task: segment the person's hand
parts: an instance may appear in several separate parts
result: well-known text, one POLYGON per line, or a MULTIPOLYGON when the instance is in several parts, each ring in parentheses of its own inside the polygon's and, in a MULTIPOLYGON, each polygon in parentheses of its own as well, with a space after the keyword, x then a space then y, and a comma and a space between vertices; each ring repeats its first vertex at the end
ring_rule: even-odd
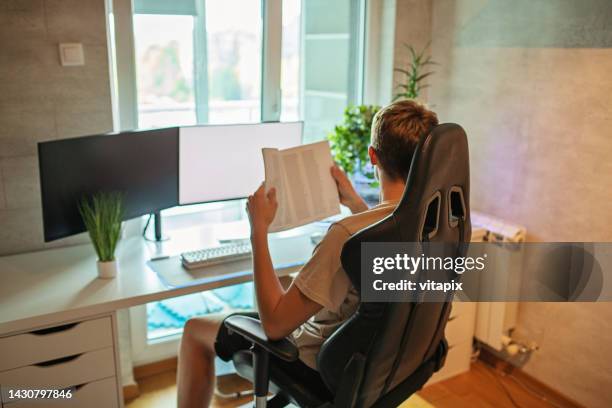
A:
POLYGON ((254 192, 254 194, 248 197, 247 206, 247 211, 251 227, 251 235, 263 234, 267 234, 270 225, 274 219, 278 205, 276 197, 276 192, 275 188, 271 188, 266 195, 264 183, 254 192))
POLYGON ((368 209, 367 205, 363 199, 357 193, 345 172, 340 169, 337 164, 331 167, 331 174, 335 181, 338 191, 340 202, 342 204, 349 208, 353 214, 359 213, 368 209))

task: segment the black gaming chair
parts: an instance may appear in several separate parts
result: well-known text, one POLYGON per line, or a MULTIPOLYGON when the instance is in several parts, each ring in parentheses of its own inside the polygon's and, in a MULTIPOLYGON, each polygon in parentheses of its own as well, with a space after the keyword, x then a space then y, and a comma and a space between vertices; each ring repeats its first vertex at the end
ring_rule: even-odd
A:
MULTIPOLYGON (((290 340, 268 341, 258 320, 243 316, 232 316, 224 322, 231 332, 241 335, 253 344, 252 350, 237 352, 233 359, 238 373, 254 382, 257 408, 265 406, 269 383, 276 395, 267 403, 271 406, 286 406, 289 402, 305 407, 395 407, 423 386, 435 371, 443 365, 447 350, 444 331, 451 307, 452 293, 446 302, 361 303, 358 309, 323 345, 318 356, 319 386, 306 385, 295 380, 296 374, 289 371, 283 361, 296 361, 299 353, 290 340)), ((463 129, 455 124, 441 124, 421 138, 413 157, 404 195, 393 213, 379 222, 358 232, 345 243, 341 256, 342 265, 358 292, 361 286, 360 256, 361 242, 434 242, 457 243, 454 256, 464 256, 471 234, 469 203, 469 164, 467 138, 463 129)))

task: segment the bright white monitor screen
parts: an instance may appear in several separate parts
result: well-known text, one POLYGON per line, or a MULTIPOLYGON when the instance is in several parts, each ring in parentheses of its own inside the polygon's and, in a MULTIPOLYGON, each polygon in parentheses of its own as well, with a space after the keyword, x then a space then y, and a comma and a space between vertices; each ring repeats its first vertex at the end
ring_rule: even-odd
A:
POLYGON ((262 148, 273 148, 284 149, 301 145, 303 122, 290 122, 288 123, 268 123, 237 125, 217 125, 182 127, 179 132, 179 205, 243 198, 253 193, 265 179, 262 152, 262 148))

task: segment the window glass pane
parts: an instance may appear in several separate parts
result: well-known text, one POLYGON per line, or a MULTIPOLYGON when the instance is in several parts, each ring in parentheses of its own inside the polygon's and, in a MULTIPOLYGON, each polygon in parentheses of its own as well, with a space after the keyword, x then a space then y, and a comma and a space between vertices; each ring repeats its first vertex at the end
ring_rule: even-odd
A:
POLYGON ((180 334, 187 320, 193 317, 214 314, 227 314, 239 311, 245 311, 254 309, 254 289, 252 281, 241 284, 215 289, 209 291, 187 295, 150 303, 146 305, 147 319, 147 341, 151 342, 162 338, 180 334))
POLYGON ((281 69, 281 94, 282 98, 281 109, 281 121, 294 121, 300 119, 300 79, 301 25, 301 0, 283 0, 282 5, 282 28, 281 69))
POLYGON ((160 15, 138 14, 134 16, 134 26, 139 128, 146 128, 176 125, 188 125, 196 123, 196 115, 194 93, 194 72, 193 68, 194 46, 193 41, 194 17, 181 15, 160 15))
MULTIPOLYGON (((146 341, 150 343, 180 334, 186 321, 191 317, 212 314, 225 314, 242 310, 249 310, 254 308, 254 293, 252 281, 242 284, 230 286, 170 299, 148 303, 146 307, 146 341)), ((246 219, 245 200, 235 200, 226 202, 219 202, 177 207, 163 211, 163 224, 164 232, 172 238, 163 245, 168 254, 176 254, 186 251, 202 249, 211 244, 209 238, 200 239, 201 230, 197 230, 199 226, 205 225, 219 227, 219 234, 231 239, 248 238, 248 223, 238 221, 246 219)))
POLYGON ((206 123, 238 123, 259 122, 260 116, 262 33, 261 0, 208 0, 200 3, 194 3, 196 7, 174 7, 169 3, 138 1, 134 20, 139 128, 206 123), (198 4, 206 9, 198 9, 198 4))
POLYGON ((336 0, 332 2, 325 0, 283 0, 283 36, 281 69, 283 90, 282 99, 282 119, 295 117, 296 111, 304 122, 304 143, 323 139, 342 119, 344 110, 348 104, 358 103, 355 96, 360 85, 355 69, 359 50, 359 33, 361 29, 359 16, 360 0, 336 0), (297 88, 297 109, 295 93, 284 91, 297 88), (294 62, 297 57, 299 62, 294 62))
POLYGON ((351 21, 350 20, 350 6, 353 0, 336 0, 332 1, 326 0, 308 0, 304 3, 305 9, 305 32, 308 34, 347 34, 350 30, 351 21))
POLYGON ((206 26, 209 81, 209 123, 235 123, 256 122, 260 121, 260 112, 262 33, 261 0, 206 0, 206 26))

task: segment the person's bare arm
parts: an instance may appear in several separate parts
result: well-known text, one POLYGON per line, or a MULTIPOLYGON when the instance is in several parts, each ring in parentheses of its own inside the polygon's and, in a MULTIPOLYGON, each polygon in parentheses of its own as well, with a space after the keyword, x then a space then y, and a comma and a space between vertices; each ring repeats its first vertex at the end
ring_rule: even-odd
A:
POLYGON ((331 173, 336 183, 341 204, 342 204, 349 208, 352 214, 360 213, 367 210, 368 206, 357 192, 347 176, 337 165, 331 166, 331 173))
POLYGON ((276 192, 273 188, 266 195, 263 184, 248 200, 247 208, 251 227, 251 240, 253 251, 253 265, 256 295, 259 314, 266 335, 273 340, 280 339, 290 334, 297 328, 320 310, 322 306, 305 296, 294 284, 285 292, 274 270, 269 251, 267 236, 269 226, 273 220, 277 209, 276 192))

